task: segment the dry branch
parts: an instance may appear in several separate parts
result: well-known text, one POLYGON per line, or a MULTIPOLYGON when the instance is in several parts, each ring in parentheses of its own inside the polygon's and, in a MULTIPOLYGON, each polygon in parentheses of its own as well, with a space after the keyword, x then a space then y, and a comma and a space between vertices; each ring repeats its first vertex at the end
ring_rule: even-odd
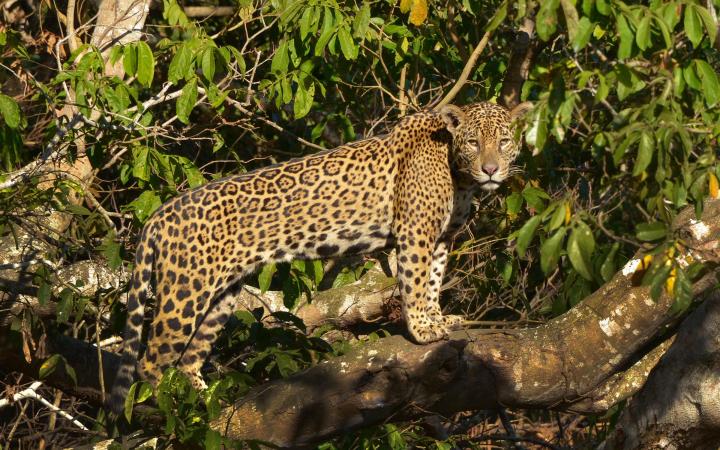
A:
POLYGON ((465 65, 460 76, 449 92, 446 95, 433 109, 438 110, 443 106, 449 104, 459 92, 465 84, 472 71, 475 67, 477 60, 489 41, 491 33, 486 31, 481 39, 481 40, 475 48, 465 65))

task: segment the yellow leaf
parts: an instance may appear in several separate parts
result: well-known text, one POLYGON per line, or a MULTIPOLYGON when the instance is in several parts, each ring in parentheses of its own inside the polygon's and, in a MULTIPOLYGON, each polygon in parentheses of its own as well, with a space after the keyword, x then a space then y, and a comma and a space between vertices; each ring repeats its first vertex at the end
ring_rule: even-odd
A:
POLYGON ((565 225, 568 225, 570 223, 571 217, 571 209, 569 203, 565 203, 564 205, 565 209, 565 214, 564 221, 565 225))
POLYGON ((675 268, 673 268, 665 282, 665 286, 668 293, 673 292, 677 272, 675 268))
POLYGON ((642 258, 641 265, 639 266, 639 270, 646 270, 649 266, 654 256, 650 255, 646 255, 642 258))
POLYGON ((413 0, 401 0, 400 3, 400 11, 403 13, 407 13, 411 8, 413 0))
POLYGON ((676 277, 672 276, 667 278, 665 283, 666 285, 666 291, 670 293, 673 292, 675 281, 676 277))
POLYGON ((410 23, 417 26, 421 25, 427 17, 428 13, 428 9, 427 0, 413 0, 409 18, 410 23))
POLYGON ((715 175, 714 173, 710 173, 709 176, 709 195, 713 198, 718 198, 719 194, 719 184, 718 179, 715 175))

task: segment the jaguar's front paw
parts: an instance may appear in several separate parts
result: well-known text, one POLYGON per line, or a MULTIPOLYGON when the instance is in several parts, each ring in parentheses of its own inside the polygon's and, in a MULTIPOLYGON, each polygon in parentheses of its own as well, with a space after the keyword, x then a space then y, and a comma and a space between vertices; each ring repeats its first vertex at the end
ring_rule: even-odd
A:
POLYGON ((444 322, 433 321, 426 317, 408 323, 408 329, 414 341, 420 344, 425 344, 448 338, 448 330, 444 323, 444 322))

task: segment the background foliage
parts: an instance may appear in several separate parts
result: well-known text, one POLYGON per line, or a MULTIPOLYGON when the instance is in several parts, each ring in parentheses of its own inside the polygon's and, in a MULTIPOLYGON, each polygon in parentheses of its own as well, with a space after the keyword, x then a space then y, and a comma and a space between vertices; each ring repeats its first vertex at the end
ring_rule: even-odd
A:
MULTIPOLYGON (((75 219, 55 257, 66 263, 101 256, 116 270, 129 270, 138 232, 151 213, 165 200, 207 181, 385 132, 401 116, 434 105, 454 82, 485 31, 492 37, 455 104, 499 99, 519 28, 527 19, 535 20, 534 55, 520 98, 536 104, 526 119, 525 148, 517 164, 524 169, 498 192, 478 199, 479 214, 454 247, 446 307, 493 326, 536 324, 565 311, 610 278, 639 246, 653 254, 637 272, 657 295, 664 290, 674 293, 678 311, 690 306, 690 280, 702 269, 691 263, 681 266, 668 260, 684 243, 668 226, 678 210, 692 204, 699 212, 704 196, 718 196, 717 138, 720 131, 720 92, 716 2, 572 0, 481 2, 444 2, 421 0, 342 2, 331 0, 237 0, 233 15, 190 20, 176 0, 165 0, 150 13, 144 41, 110 50, 110 61, 120 61, 127 78, 104 77, 102 51, 84 44, 71 53, 55 43, 65 34, 57 19, 65 5, 44 3, 31 35, 6 27, 0 34, 0 166, 9 172, 33 161, 63 128, 55 123, 53 112, 67 103, 77 104, 87 119, 93 109, 102 111, 85 138, 97 180, 87 206, 68 206, 67 196, 78 188, 69 179, 38 187, 37 179, 0 191, 0 233, 10 234, 28 220, 28 209, 51 206, 68 209, 75 219)), ((218 353, 223 375, 201 399, 177 373, 165 378, 157 402, 166 415, 165 435, 215 446, 220 439, 203 425, 222 400, 242 395, 249 385, 292 373, 344 349, 348 342, 322 340, 324 329, 308 337, 301 321, 291 315, 280 317, 286 328, 266 328, 255 314, 243 313, 223 337, 218 353)), ((121 289, 88 298, 51 277, 53 267, 41 266, 33 274, 40 303, 57 303, 57 319, 43 324, 54 332, 94 336, 96 326, 103 338, 118 334, 122 326, 121 289), (86 320, 91 310, 112 309, 112 320, 102 324, 86 320)), ((362 264, 325 276, 323 261, 265 267, 252 282, 263 290, 281 290, 290 311, 301 296, 356 280, 369 266, 362 264)), ((427 446, 447 449, 450 444, 432 439, 414 424, 390 424, 322 446, 326 448, 427 446)), ((593 439, 610 423, 605 418, 583 418, 583 439, 593 439)), ((30 313, 17 318, 16 328, 40 326, 30 313)), ((471 428, 457 426, 450 441, 465 438, 471 428)), ((96 9, 91 3, 81 5, 81 17, 90 18, 96 9)), ((136 402, 148 399, 148 387, 136 386, 136 402)), ((105 420, 101 411, 87 410, 101 429, 105 420)), ((547 413, 539 412, 528 421, 543 421, 547 413)), ((70 142, 74 130, 61 137, 70 142)), ((82 29, 78 39, 89 42, 82 29)))

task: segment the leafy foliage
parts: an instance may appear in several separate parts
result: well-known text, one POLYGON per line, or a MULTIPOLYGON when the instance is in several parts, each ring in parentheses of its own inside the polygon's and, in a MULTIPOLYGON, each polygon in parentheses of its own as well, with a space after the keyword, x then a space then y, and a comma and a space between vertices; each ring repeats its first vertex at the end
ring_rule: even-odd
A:
MULTIPOLYGON (((53 239, 65 242, 55 255, 59 261, 104 257, 113 269, 130 268, 135 234, 164 200, 216 178, 383 132, 400 116, 436 103, 456 79, 484 31, 492 31, 491 46, 485 50, 456 103, 501 99, 520 25, 534 17, 537 36, 530 41, 534 57, 519 97, 536 105, 524 122, 526 148, 518 164, 525 169, 497 194, 480 200, 481 213, 453 252, 452 264, 462 276, 448 296, 456 300, 450 307, 482 320, 544 320, 565 311, 610 278, 639 247, 648 255, 636 278, 656 296, 673 294, 677 313, 690 306, 691 283, 703 268, 692 261, 680 265, 675 258, 686 246, 670 225, 679 210, 691 206, 699 213, 707 196, 718 198, 720 173, 717 145, 720 123, 716 2, 572 0, 432 3, 425 0, 373 1, 296 0, 238 1, 235 16, 190 20, 176 0, 164 0, 162 10, 151 12, 148 38, 109 50, 109 61, 121 65, 124 78, 106 75, 102 51, 84 44, 54 67, 14 31, 0 31, 0 162, 6 172, 24 166, 44 153, 41 143, 61 135, 61 143, 70 143, 80 135, 73 129, 63 130, 48 112, 73 103, 96 127, 84 135, 87 156, 99 178, 89 194, 68 178, 41 184, 39 177, 0 192, 0 232, 9 237, 26 221, 27 212, 52 207, 73 216, 73 226, 53 239), (98 198, 86 208, 72 201, 77 195, 98 198)), ((233 369, 217 372, 209 390, 198 394, 178 372, 167 373, 157 392, 157 405, 165 420, 165 433, 174 439, 217 447, 222 441, 206 427, 221 401, 238 399, 253 383, 288 375, 344 350, 345 341, 327 344, 322 333, 308 336, 303 322, 290 313, 276 313, 273 318, 285 327, 267 327, 257 312, 236 314, 236 324, 225 333, 215 355, 233 369), (232 358, 241 353, 244 367, 232 358)), ((40 263, 30 274, 40 305, 55 304, 54 332, 68 333, 86 323, 96 323, 86 336, 113 336, 122 317, 118 290, 108 289, 88 298, 78 285, 55 279, 52 268, 40 263), (108 307, 115 313, 107 325, 94 322, 96 314, 108 307)), ((280 291, 288 312, 323 287, 339 287, 358 280, 372 263, 343 267, 331 278, 321 261, 296 261, 289 264, 265 266, 254 279, 261 292, 280 291)), ((327 444, 324 448, 399 448, 416 443, 445 449, 446 443, 427 443, 416 428, 388 425, 327 444)), ((126 406, 149 401, 147 386, 137 384, 126 406)), ((64 362, 51 355, 42 366, 45 375, 64 362)), ((79 151, 71 145, 62 156, 72 162, 79 151)))

